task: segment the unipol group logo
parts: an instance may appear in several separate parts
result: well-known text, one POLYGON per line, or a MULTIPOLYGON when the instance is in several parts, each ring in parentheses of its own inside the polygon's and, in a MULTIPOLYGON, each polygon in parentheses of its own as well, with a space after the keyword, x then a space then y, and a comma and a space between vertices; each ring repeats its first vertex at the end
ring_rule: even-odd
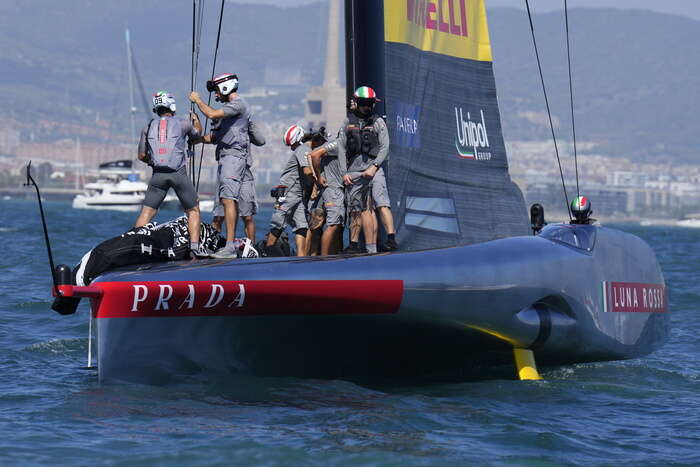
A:
POLYGON ((470 112, 465 113, 461 107, 455 107, 455 114, 457 130, 457 134, 455 140, 455 144, 459 157, 464 159, 485 160, 491 160, 492 156, 489 150, 489 140, 483 110, 480 110, 480 120, 474 121, 470 112))

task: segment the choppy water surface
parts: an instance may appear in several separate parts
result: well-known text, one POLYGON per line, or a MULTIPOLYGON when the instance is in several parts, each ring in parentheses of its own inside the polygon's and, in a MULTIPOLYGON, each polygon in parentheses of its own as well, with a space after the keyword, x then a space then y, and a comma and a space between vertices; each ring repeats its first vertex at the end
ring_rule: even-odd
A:
MULTIPOLYGON (((36 203, 27 201, 0 201, 0 238, 4 251, 0 259, 0 463, 4 465, 52 464, 205 465, 221 464, 374 465, 432 464, 441 465, 490 465, 700 464, 700 341, 700 229, 620 226, 644 238, 658 253, 670 291, 673 331, 669 344, 649 357, 630 361, 573 365, 543 371, 544 382, 492 381, 424 386, 364 387, 342 381, 240 377, 214 382, 197 381, 162 387, 127 384, 99 385, 94 370, 86 370, 88 307, 83 303, 77 315, 62 317, 49 310, 50 281, 36 203)), ((136 214, 71 210, 68 203, 51 202, 46 205, 57 262, 75 263, 95 243, 128 229, 136 214)), ((265 231, 266 215, 259 222, 259 233, 265 231)), ((178 215, 172 212, 160 214, 163 220, 178 215)))

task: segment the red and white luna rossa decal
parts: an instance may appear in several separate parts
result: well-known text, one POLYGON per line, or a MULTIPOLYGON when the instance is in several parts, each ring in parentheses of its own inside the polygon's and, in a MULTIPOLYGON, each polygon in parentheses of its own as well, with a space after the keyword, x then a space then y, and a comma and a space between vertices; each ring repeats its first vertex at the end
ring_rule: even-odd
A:
POLYGON ((665 286, 657 284, 634 283, 628 282, 603 282, 603 310, 606 312, 668 312, 668 304, 665 286))
POLYGON ((378 314, 395 313, 401 304, 403 293, 403 280, 284 280, 280 281, 262 280, 240 281, 183 281, 161 282, 110 282, 94 284, 95 288, 102 289, 101 297, 93 300, 93 315, 98 318, 258 315, 285 314, 378 314))

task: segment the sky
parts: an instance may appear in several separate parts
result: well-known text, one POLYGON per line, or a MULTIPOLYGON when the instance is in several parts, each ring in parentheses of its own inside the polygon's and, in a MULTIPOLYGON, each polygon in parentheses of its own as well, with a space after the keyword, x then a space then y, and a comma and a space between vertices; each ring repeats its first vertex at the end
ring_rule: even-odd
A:
MULTIPOLYGON (((570 8, 584 7, 591 8, 597 7, 627 9, 631 8, 652 10, 658 12, 686 16, 695 19, 700 20, 700 1, 696 0, 567 0, 568 6, 570 8)), ((530 7, 535 12, 542 12, 563 9, 564 0, 530 0, 530 7)), ((487 7, 504 7, 502 6, 524 8, 525 0, 486 0, 487 7)))
MULTIPOLYGON (((585 7, 589 8, 593 7, 614 8, 626 9, 630 8, 645 9, 663 13, 683 15, 700 21, 700 0, 567 0, 569 8, 585 7)), ((537 13, 563 9, 564 0, 529 0, 531 9, 537 13)), ((322 0, 233 0, 238 3, 264 3, 281 6, 293 6, 315 2, 322 0)), ((515 7, 524 8, 525 0, 486 0, 487 7, 515 7)))

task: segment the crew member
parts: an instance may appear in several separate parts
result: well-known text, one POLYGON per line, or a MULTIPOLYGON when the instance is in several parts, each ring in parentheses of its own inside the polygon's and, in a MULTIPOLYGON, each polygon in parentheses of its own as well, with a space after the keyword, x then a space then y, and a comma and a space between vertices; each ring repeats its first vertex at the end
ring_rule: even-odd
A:
MULTIPOLYGON (((308 231, 306 239, 306 251, 308 256, 316 256, 321 255, 321 238, 325 221, 325 212, 323 205, 322 193, 325 188, 319 183, 320 175, 318 168, 318 163, 316 166, 312 163, 311 154, 307 152, 307 161, 312 170, 312 174, 314 182, 311 188, 309 199, 307 205, 308 231)), ((310 138, 312 151, 319 147, 328 141, 328 136, 326 133, 325 127, 321 126, 319 130, 306 135, 305 140, 310 138)))
POLYGON ((286 226, 291 226, 294 233, 297 250, 297 256, 306 256, 306 237, 308 230, 308 222, 306 212, 307 193, 310 189, 313 173, 307 157, 310 147, 303 142, 305 135, 303 128, 297 125, 292 125, 284 132, 283 141, 293 152, 280 177, 280 182, 274 194, 277 200, 271 220, 269 232, 266 241, 266 246, 270 247, 275 244, 286 226))
POLYGON ((157 114, 142 130, 138 148, 138 159, 152 166, 153 173, 146 192, 143 206, 135 224, 136 229, 149 223, 162 203, 169 189, 173 188, 188 218, 191 254, 196 257, 206 257, 211 253, 199 245, 200 217, 197 194, 192 182, 186 172, 187 153, 186 148, 188 137, 191 142, 197 141, 200 137, 202 129, 198 117, 192 112, 192 122, 184 118, 176 117, 176 103, 172 95, 164 91, 159 91, 153 95, 153 112, 157 114))
POLYGON ((310 155, 314 170, 319 175, 318 183, 322 188, 321 197, 325 214, 326 228, 321 237, 321 255, 338 254, 342 245, 342 232, 345 214, 345 194, 343 186, 343 177, 344 173, 338 161, 338 139, 328 142, 313 150, 310 155))
POLYGON ((376 241, 376 233, 377 229, 376 218, 372 210, 372 200, 376 204, 388 235, 387 249, 396 250, 395 233, 382 165, 388 156, 389 148, 389 134, 384 120, 374 112, 374 106, 378 100, 373 89, 363 85, 355 91, 353 98, 355 105, 342 127, 338 139, 338 159, 341 169, 344 169, 343 181, 347 189, 348 210, 351 218, 351 242, 348 252, 359 252, 358 242, 359 234, 357 219, 359 215, 368 253, 377 252, 376 241), (354 172, 360 172, 361 176, 355 179, 350 175, 354 172))
POLYGON ((213 254, 214 258, 236 258, 236 247, 234 243, 236 224, 239 213, 248 219, 245 224, 253 223, 253 209, 244 212, 244 209, 255 206, 255 200, 249 197, 254 190, 243 190, 245 179, 253 179, 250 169, 252 162, 249 147, 250 143, 261 146, 265 143, 264 136, 257 131, 255 126, 251 126, 252 117, 247 102, 237 93, 238 85, 238 76, 226 73, 207 82, 207 91, 215 92, 216 100, 224 103, 221 108, 215 109, 204 103, 198 93, 193 91, 190 95, 190 99, 206 117, 212 119, 212 132, 202 137, 201 142, 209 144, 216 144, 216 156, 218 163, 218 191, 217 196, 224 209, 224 215, 226 227, 226 246, 213 254))

